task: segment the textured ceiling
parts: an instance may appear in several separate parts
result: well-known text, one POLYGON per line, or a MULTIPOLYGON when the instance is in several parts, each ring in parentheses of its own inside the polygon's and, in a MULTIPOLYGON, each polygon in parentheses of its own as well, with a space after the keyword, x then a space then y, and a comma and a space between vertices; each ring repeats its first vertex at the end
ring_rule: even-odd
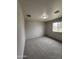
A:
POLYGON ((62 16, 62 0, 22 0, 22 4, 24 13, 25 20, 28 21, 46 21, 53 20, 54 19, 62 16), (41 18, 41 17, 44 13, 49 17, 46 19, 41 18), (55 14, 54 12, 56 11, 59 10, 59 13, 55 14), (25 15, 31 15, 31 18, 29 18, 25 15))

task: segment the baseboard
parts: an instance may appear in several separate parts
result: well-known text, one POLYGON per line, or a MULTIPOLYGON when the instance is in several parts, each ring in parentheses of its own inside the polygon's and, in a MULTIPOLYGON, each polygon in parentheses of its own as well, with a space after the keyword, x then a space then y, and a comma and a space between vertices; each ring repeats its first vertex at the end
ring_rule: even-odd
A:
POLYGON ((62 40, 59 40, 53 37, 51 37, 47 35, 44 35, 55 40, 61 43, 62 43, 62 40))

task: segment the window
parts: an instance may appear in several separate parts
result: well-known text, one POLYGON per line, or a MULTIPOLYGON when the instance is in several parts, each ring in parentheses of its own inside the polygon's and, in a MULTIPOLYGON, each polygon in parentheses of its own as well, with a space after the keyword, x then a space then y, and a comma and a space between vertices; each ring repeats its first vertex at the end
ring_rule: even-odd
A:
POLYGON ((52 23, 52 31, 55 32, 62 32, 62 22, 56 22, 52 23))

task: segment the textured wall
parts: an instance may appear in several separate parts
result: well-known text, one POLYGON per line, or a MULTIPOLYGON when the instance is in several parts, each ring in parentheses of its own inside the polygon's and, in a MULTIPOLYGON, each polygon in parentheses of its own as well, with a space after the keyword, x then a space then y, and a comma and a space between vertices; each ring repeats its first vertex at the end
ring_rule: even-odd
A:
POLYGON ((44 30, 45 28, 44 29, 45 25, 44 27, 45 23, 43 22, 38 21, 40 22, 37 21, 27 21, 25 24, 26 37, 26 39, 30 39, 43 36, 44 34, 44 30))

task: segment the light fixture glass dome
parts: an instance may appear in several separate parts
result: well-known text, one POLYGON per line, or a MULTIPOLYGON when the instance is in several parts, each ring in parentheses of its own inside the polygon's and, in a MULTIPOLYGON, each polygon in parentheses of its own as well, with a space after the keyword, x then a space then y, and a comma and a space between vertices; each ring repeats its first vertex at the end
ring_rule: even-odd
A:
POLYGON ((40 17, 43 19, 47 19, 48 17, 49 16, 45 13, 42 13, 44 14, 40 17))

